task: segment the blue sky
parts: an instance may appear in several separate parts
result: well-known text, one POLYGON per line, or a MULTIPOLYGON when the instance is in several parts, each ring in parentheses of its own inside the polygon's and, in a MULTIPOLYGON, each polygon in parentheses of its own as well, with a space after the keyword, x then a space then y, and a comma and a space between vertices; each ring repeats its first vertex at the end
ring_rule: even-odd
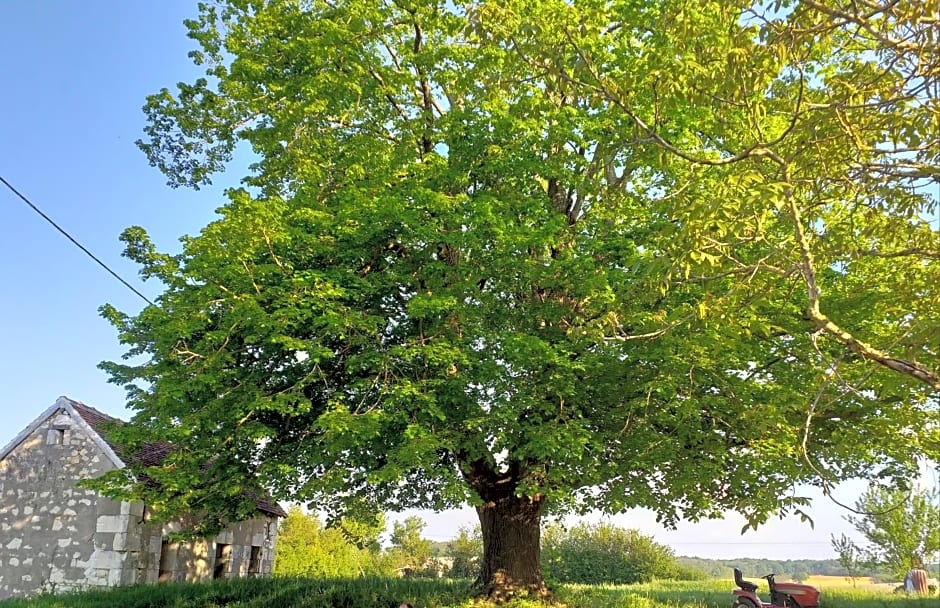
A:
MULTIPOLYGON (((220 200, 218 191, 171 191, 134 145, 143 125, 142 107, 146 95, 195 73, 186 56, 189 46, 182 20, 194 12, 194 3, 175 0, 70 2, 46 0, 6 0, 0 4, 0 173, 88 248, 138 286, 135 267, 120 257, 122 247, 117 237, 127 225, 145 225, 161 248, 177 248, 178 235, 194 232, 210 220, 220 200)), ((98 316, 97 307, 106 302, 133 313, 143 302, 89 259, 5 189, 0 194, 0 256, 6 261, 0 300, 0 380, 4 395, 0 412, 0 443, 5 442, 62 394, 87 402, 113 415, 124 415, 122 388, 109 385, 96 363, 121 356, 122 350, 110 325, 98 316)), ((139 285, 145 294, 155 296, 157 285, 139 285)))
MULTIPOLYGON (((177 250, 179 235, 192 234, 209 222, 222 201, 221 190, 238 179, 238 172, 199 192, 170 189, 134 145, 145 123, 141 108, 147 95, 198 73, 185 54, 192 48, 181 21, 196 14, 195 0, 122 1, 3 0, 0 4, 0 173, 89 249, 151 298, 157 295, 158 285, 139 283, 134 266, 120 257, 122 247, 117 237, 129 225, 144 225, 161 250, 177 250)), ((0 446, 6 443, 61 395, 67 395, 115 416, 126 417, 123 389, 109 384, 97 365, 100 361, 119 358, 123 351, 112 328, 96 312, 101 303, 110 303, 131 314, 141 309, 142 301, 89 259, 4 188, 0 193, 0 259, 5 261, 0 294, 0 446)), ((812 512, 817 524, 815 530, 795 520, 776 521, 741 537, 742 520, 732 517, 725 521, 682 526, 675 533, 662 530, 649 513, 637 512, 611 519, 616 524, 640 529, 684 554, 710 557, 833 558, 829 535, 852 531, 835 504, 819 497, 812 512)), ((422 513, 428 523, 425 536, 441 540, 452 537, 458 525, 476 522, 469 509, 438 515, 422 513)), ((839 498, 850 505, 864 486, 859 483, 839 487, 839 498)))

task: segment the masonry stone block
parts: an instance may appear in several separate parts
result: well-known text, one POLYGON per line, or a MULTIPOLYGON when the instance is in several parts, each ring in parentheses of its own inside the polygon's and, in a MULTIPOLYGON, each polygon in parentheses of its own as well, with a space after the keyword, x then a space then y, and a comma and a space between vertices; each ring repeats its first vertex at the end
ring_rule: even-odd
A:
POLYGON ((106 586, 110 570, 103 568, 96 568, 91 570, 87 579, 92 586, 106 586))
POLYGON ((140 550, 140 537, 139 533, 116 533, 112 543, 112 548, 116 551, 131 551, 136 552, 140 550))
POLYGON ((129 517, 126 515, 102 515, 97 518, 96 531, 100 533, 117 533, 124 532, 127 530, 129 523, 129 517))

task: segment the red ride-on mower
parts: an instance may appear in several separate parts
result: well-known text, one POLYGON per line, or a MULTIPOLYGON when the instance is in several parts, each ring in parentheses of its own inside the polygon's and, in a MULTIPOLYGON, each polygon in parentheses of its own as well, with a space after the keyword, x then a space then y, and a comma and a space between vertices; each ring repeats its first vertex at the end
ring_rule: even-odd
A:
POLYGON ((756 592, 759 585, 743 579, 743 572, 738 568, 734 568, 734 579, 738 588, 733 591, 734 599, 733 608, 818 608, 820 594, 818 589, 809 585, 788 582, 776 583, 774 579, 774 573, 761 577, 768 581, 771 603, 762 602, 756 592))

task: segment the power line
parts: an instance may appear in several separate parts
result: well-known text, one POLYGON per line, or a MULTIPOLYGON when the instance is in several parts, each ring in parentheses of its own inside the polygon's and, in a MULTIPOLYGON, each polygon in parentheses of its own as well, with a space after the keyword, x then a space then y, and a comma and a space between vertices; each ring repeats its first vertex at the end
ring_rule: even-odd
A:
POLYGON ((24 195, 20 192, 2 176, 0 176, 0 181, 12 192, 33 210, 50 224, 77 247, 115 278, 139 297, 149 304, 155 306, 153 302, 134 287, 106 264, 80 243, 65 230, 49 217, 24 195))

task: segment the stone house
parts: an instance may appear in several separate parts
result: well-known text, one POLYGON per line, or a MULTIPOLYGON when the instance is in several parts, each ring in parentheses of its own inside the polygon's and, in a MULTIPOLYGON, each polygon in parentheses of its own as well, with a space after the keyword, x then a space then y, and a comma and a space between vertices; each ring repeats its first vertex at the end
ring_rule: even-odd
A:
MULTIPOLYGON (((257 500, 257 518, 229 525, 215 538, 191 542, 172 542, 166 536, 179 529, 178 525, 148 525, 148 511, 145 503, 113 500, 76 485, 79 480, 95 477, 125 465, 107 438, 107 424, 119 421, 81 403, 61 397, 0 451, 0 599, 32 595, 42 591, 55 592, 163 581, 198 581, 216 578, 269 575, 272 570, 278 518, 287 516, 281 508, 265 499, 257 500)), ((169 444, 154 444, 136 457, 152 464, 158 462, 168 454, 169 444)))

